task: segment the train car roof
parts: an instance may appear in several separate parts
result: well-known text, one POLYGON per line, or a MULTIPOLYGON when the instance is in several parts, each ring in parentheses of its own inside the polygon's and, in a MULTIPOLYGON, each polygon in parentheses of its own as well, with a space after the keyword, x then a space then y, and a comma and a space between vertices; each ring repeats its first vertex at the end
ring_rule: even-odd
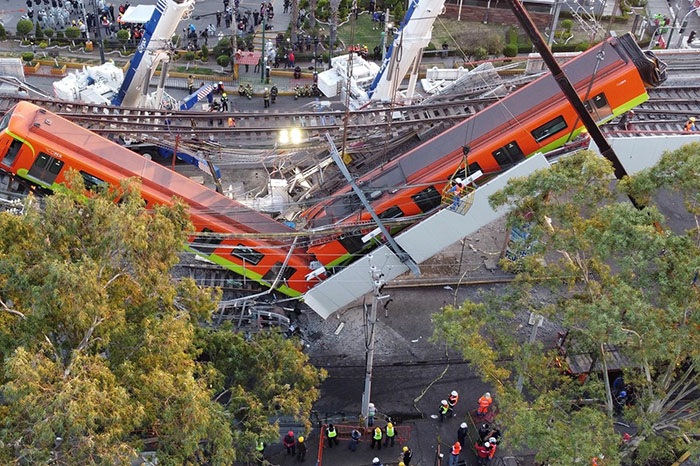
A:
POLYGON ((126 177, 136 176, 170 196, 178 196, 191 206, 190 213, 227 217, 240 229, 251 232, 280 233, 293 231, 293 229, 210 189, 180 174, 147 159, 136 153, 59 116, 26 102, 21 102, 17 107, 21 113, 34 111, 33 117, 27 118, 29 131, 38 137, 44 139, 47 145, 57 151, 68 150, 74 151, 97 164, 102 164, 121 173, 126 177))
MULTIPOLYGON (((377 171, 371 172, 360 179, 360 186, 366 190, 396 187, 406 183, 411 175, 436 162, 457 149, 491 133, 515 118, 532 112, 539 106, 561 93, 560 89, 553 76, 549 73, 466 119, 385 165, 377 171)), ((630 59, 623 48, 612 45, 612 40, 608 39, 574 58, 562 66, 564 72, 576 88, 587 86, 597 64, 596 76, 600 76, 627 63, 630 59), (600 52, 604 53, 598 65, 600 52)), ((358 204, 340 195, 325 206, 325 211, 338 220, 352 213, 358 204)))

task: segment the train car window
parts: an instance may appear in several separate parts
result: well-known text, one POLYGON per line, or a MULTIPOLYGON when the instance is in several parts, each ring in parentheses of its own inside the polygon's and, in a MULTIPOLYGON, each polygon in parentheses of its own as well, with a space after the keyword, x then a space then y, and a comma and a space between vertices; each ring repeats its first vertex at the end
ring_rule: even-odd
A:
MULTIPOLYGON (((223 238, 210 236, 203 236, 197 238, 194 242, 190 244, 192 248, 206 254, 212 254, 216 248, 223 240, 223 238)), ((204 233, 213 233, 213 230, 207 228, 203 228, 202 231, 204 233)))
POLYGON ((363 235, 354 236, 356 235, 352 235, 348 236, 341 237, 338 241, 345 249, 348 253, 353 254, 358 251, 362 250, 366 245, 366 244, 362 242, 361 237, 363 235))
POLYGON ((404 214, 402 210, 397 206, 393 206, 378 215, 379 218, 386 219, 402 217, 404 214))
POLYGON ((595 121, 599 122, 609 117, 613 114, 612 110, 603 92, 584 102, 585 107, 595 121))
POLYGON ((85 187, 88 189, 93 189, 101 185, 105 184, 105 181, 95 176, 83 171, 79 171, 84 181, 85 187))
POLYGON ((516 163, 521 160, 525 158, 525 157, 517 142, 513 141, 508 144, 493 152, 492 154, 499 165, 502 166, 516 163))
POLYGON ((14 109, 12 109, 5 114, 0 122, 0 131, 5 130, 9 125, 10 120, 12 115, 14 111, 14 109))
POLYGON ((430 186, 411 197, 416 204, 421 210, 423 212, 428 212, 439 206, 441 203, 441 193, 432 186, 430 186))
POLYGON ((238 244, 232 249, 231 255, 240 259, 251 265, 257 265, 265 255, 257 251, 242 244, 238 244))
POLYGON ((480 166, 477 162, 473 162, 468 165, 467 171, 468 175, 470 175, 476 173, 477 171, 481 171, 481 167, 480 166))
POLYGON ((55 180, 64 165, 63 161, 48 155, 42 152, 40 152, 29 170, 28 175, 46 184, 51 185, 55 180))
POLYGON ((567 128, 566 122, 562 116, 559 116, 554 119, 540 126, 532 131, 531 132, 536 142, 539 142, 560 131, 567 128))
POLYGON ((9 148, 2 161, 2 165, 3 164, 9 167, 12 165, 23 144, 22 142, 14 138, 9 148))
MULTIPOLYGON (((283 262, 276 262, 268 271, 262 278, 262 280, 268 282, 266 283, 272 284, 280 272, 283 265, 283 262)), ((285 281, 289 279, 293 275, 296 273, 296 269, 287 265, 284 270, 280 278, 281 281, 285 281)))

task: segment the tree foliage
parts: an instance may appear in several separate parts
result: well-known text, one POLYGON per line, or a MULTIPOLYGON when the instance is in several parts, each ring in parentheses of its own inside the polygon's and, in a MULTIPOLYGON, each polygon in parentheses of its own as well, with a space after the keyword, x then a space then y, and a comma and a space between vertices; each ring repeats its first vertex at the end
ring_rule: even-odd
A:
MULTIPOLYGON (((648 459, 664 460, 673 456, 676 448, 686 448, 681 437, 700 428, 698 404, 700 349, 700 294, 692 282, 700 264, 700 228, 678 233, 672 231, 661 212, 649 202, 662 187, 677 190, 686 200, 686 207, 698 219, 700 200, 700 145, 695 144, 665 155, 658 165, 611 188, 612 170, 609 162, 589 152, 579 153, 525 179, 515 179, 490 199, 493 206, 511 206, 507 224, 529 229, 531 237, 520 245, 532 253, 515 263, 503 262, 504 269, 517 273, 514 285, 504 296, 486 295, 480 303, 468 301, 457 307, 449 306, 433 318, 437 329, 433 338, 444 339, 463 354, 484 380, 496 387, 501 419, 507 427, 506 440, 513 445, 537 450, 537 460, 553 465, 572 465, 604 454, 607 464, 644 464, 648 459), (529 311, 539 314, 569 333, 570 351, 590 355, 592 370, 583 384, 565 373, 566 365, 552 343, 532 342, 517 329, 529 311), (624 380, 633 397, 621 416, 637 430, 626 444, 614 430, 615 413, 611 385, 606 368, 612 351, 617 351, 629 362, 624 369, 624 380), (628 193, 649 206, 636 210, 621 194, 628 193), (522 377, 525 396, 517 391, 517 377, 522 377)), ((690 448, 699 448, 696 439, 690 448)))
POLYGON ((146 211, 136 182, 125 183, 119 190, 102 188, 87 195, 80 175, 70 175, 70 187, 46 198, 42 209, 31 200, 23 217, 0 213, 0 351, 5 365, 0 383, 2 423, 0 430, 0 463, 44 464, 51 461, 63 464, 121 464, 146 447, 145 439, 157 438, 157 456, 163 464, 202 463, 227 465, 250 454, 251 445, 233 441, 238 437, 250 438, 274 430, 259 417, 251 424, 233 422, 252 400, 267 407, 274 392, 280 406, 304 419, 317 395, 314 386, 321 376, 291 342, 263 336, 277 343, 274 356, 266 354, 273 346, 242 340, 230 331, 201 330, 199 323, 208 321, 215 307, 212 294, 187 279, 174 283, 168 275, 191 228, 185 206, 180 202, 146 211), (225 379, 233 372, 246 381, 265 370, 280 369, 269 360, 284 360, 286 369, 267 375, 279 386, 298 386, 300 390, 250 392, 241 395, 242 402, 220 403, 225 379), (236 340, 238 354, 228 347, 214 354, 209 350, 210 342, 236 340), (247 352, 259 358, 238 358, 247 352), (208 357, 199 357, 204 349, 208 357))
POLYGON ((18 21, 16 28, 17 34, 23 37, 25 37, 31 32, 33 28, 33 22, 27 19, 22 19, 18 21))

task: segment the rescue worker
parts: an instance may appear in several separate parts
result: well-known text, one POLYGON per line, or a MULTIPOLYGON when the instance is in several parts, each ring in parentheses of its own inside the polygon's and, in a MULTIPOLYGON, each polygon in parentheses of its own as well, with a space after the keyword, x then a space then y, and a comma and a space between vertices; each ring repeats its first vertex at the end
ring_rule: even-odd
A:
POLYGON ((402 450, 403 450, 403 462, 406 466, 410 466, 410 464, 412 457, 412 451, 408 446, 404 446, 402 450))
POLYGON ((482 441, 486 441, 490 434, 490 429, 488 424, 487 423, 483 423, 479 428, 479 435, 482 441))
POLYGON ((447 191, 451 198, 452 202, 450 208, 455 211, 459 205, 462 192, 464 188, 463 183, 461 178, 455 178, 455 182, 453 186, 447 191))
POLYGON ((264 90, 264 95, 263 93, 264 101, 264 108, 269 108, 270 104, 270 93, 269 88, 266 87, 264 90))
POLYGON ((257 461, 259 466, 263 466, 262 465, 264 461, 264 457, 263 455, 264 453, 265 445, 263 441, 259 439, 256 443, 256 452, 257 450, 259 457, 258 455, 257 461))
POLYGON ((303 462, 305 460, 305 456, 307 451, 306 443, 303 441, 305 440, 303 436, 298 437, 297 445, 298 443, 297 459, 299 462, 303 462))
POLYGON ((188 94, 192 94, 194 91, 194 79, 193 75, 190 74, 187 79, 188 93, 188 94))
POLYGON ((490 460, 489 456, 490 452, 490 446, 489 442, 480 443, 476 442, 475 446, 478 458, 477 465, 487 465, 490 460))
POLYGON ((448 400, 442 400, 439 409, 440 419, 441 423, 447 415, 448 415, 451 410, 451 409, 447 401, 448 400))
POLYGON ((328 440, 328 444, 329 448, 332 448, 333 444, 338 445, 337 433, 336 429, 333 424, 329 424, 326 428, 326 433, 328 440))
POLYGON ((690 117, 685 124, 684 129, 684 130, 689 132, 692 131, 698 131, 697 127, 695 123, 696 122, 696 118, 694 117, 690 117))
POLYGON ((380 458, 374 457, 372 461, 372 466, 383 466, 379 459, 380 458))
POLYGON ((373 432, 373 436, 371 444, 371 448, 373 449, 375 445, 376 444, 378 448, 376 449, 380 450, 382 445, 382 432, 381 428, 377 427, 376 427, 373 432))
POLYGON ((458 392, 453 390, 449 396, 448 398, 448 402, 451 408, 455 408, 458 402, 459 397, 458 392))
POLYGON ((465 441, 467 436, 468 430, 468 428, 466 422, 462 422, 457 432, 457 434, 458 440, 461 445, 466 445, 465 441))
POLYGON ((349 445, 349 449, 354 452, 357 450, 357 447, 359 443, 361 436, 360 432, 356 429, 352 429, 354 430, 351 433, 351 437, 349 445))
POLYGON ((393 424, 389 421, 386 428, 386 432, 385 447, 389 446, 393 447, 394 446, 395 438, 395 430, 393 424), (388 444, 391 443, 391 445, 388 444))
POLYGON ((368 426, 373 426, 375 416, 377 411, 374 404, 369 402, 368 407, 368 426))
POLYGON ((221 97, 220 99, 221 101, 221 112, 227 112, 228 110, 228 101, 227 94, 224 92, 221 97))
POLYGON ((452 447, 450 456, 449 461, 449 466, 457 466, 459 461, 459 457, 461 452, 461 446, 460 442, 455 442, 455 443, 452 447))
POLYGON ((484 416, 488 413, 488 409, 492 402, 491 394, 487 392, 479 398, 478 402, 479 406, 477 412, 477 416, 484 416))
POLYGON ((287 455, 291 455, 294 456, 296 452, 295 445, 296 447, 296 439, 295 439, 293 431, 290 430, 287 435, 283 438, 283 443, 285 446, 287 450, 287 455))

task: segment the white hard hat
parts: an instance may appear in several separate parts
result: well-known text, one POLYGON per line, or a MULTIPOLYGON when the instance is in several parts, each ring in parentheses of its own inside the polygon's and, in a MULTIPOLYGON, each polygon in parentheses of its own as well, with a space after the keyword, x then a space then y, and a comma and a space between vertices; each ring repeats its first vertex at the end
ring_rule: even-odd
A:
POLYGON ((380 460, 378 459, 380 458, 376 457, 375 458, 374 457, 372 461, 373 463, 374 464, 378 464, 380 460))
POLYGON ((460 178, 456 178, 455 181, 458 184, 462 184, 462 179, 460 178))
POLYGON ((489 439, 489 443, 494 444, 496 443, 496 441, 495 437, 490 437, 489 439))
POLYGON ((467 428, 467 424, 468 423, 464 422, 462 423, 461 423, 460 427, 463 428, 467 428))
POLYGON ((487 448, 491 447, 490 446, 490 443, 489 442, 485 442, 484 446, 487 448))
POLYGON ((374 407, 374 404, 370 402, 368 405, 370 407, 374 407))
POLYGON ((451 394, 453 396, 458 396, 458 392, 456 391, 452 391, 451 394))
POLYGON ((491 398, 491 394, 488 392, 486 392, 484 396, 487 398, 491 398))
POLYGON ((441 403, 441 404, 446 405, 444 404, 448 404, 446 400, 442 400, 441 403))

